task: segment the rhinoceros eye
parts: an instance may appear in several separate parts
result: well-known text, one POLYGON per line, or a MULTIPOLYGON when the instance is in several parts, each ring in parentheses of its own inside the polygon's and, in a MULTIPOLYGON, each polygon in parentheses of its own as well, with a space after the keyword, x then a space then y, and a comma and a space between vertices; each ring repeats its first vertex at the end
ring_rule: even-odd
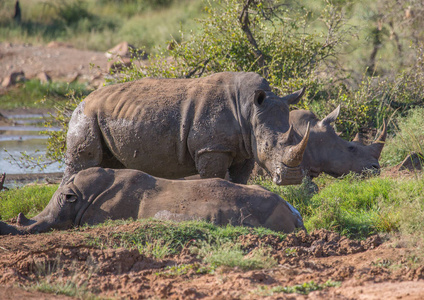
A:
POLYGON ((68 202, 75 202, 77 199, 76 195, 71 194, 67 194, 65 200, 68 202))
POLYGON ((62 194, 62 197, 61 197, 64 201, 65 202, 71 202, 71 203, 76 201, 77 200, 77 196, 73 194, 62 194))

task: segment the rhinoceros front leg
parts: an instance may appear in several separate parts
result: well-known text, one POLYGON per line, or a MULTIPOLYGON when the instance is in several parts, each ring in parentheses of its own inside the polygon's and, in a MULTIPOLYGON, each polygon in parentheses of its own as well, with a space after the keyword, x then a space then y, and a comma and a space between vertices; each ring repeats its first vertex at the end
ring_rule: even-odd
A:
POLYGON ((205 152, 201 154, 197 154, 196 165, 197 170, 201 178, 220 178, 224 179, 233 159, 232 153, 228 152, 205 152))
POLYGON ((249 159, 237 164, 232 165, 229 169, 229 173, 230 179, 234 183, 247 184, 255 164, 255 160, 253 159, 249 159))

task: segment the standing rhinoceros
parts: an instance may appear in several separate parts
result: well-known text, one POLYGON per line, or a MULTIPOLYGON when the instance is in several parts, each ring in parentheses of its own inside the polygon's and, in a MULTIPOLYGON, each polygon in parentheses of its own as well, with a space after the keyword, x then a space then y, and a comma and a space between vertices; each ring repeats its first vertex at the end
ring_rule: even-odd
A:
POLYGON ((74 175, 63 185, 57 190, 44 210, 32 219, 27 219, 21 212, 17 219, 18 227, 12 226, 0 221, 0 234, 19 234, 44 232, 55 229, 61 230, 85 224, 95 224, 103 222, 109 219, 147 218, 151 217, 176 221, 200 219, 210 221, 217 225, 225 225, 229 224, 268 228, 279 231, 292 232, 297 228, 304 229, 302 218, 297 210, 277 195, 259 186, 250 186, 237 184, 221 179, 183 180, 171 180, 154 177, 140 171, 128 169, 115 170, 98 168, 85 169, 74 175))
POLYGON ((75 110, 70 120, 67 138, 66 167, 62 185, 73 174, 87 168, 97 166, 116 168, 130 168, 140 170, 155 176, 173 179, 198 174, 203 178, 219 177, 224 178, 228 170, 231 181, 239 183, 247 182, 255 161, 272 173, 275 184, 280 184, 284 178, 300 182, 303 176, 299 167, 308 137, 307 132, 300 142, 294 138, 293 130, 289 130, 289 104, 297 103, 303 94, 303 90, 281 98, 272 93, 267 81, 255 73, 237 73, 225 72, 198 79, 160 79, 146 78, 139 80, 105 87, 90 94, 75 110))
MULTIPOLYGON (((290 112, 290 124, 294 127, 297 134, 303 135, 310 126, 310 132, 308 144, 303 157, 301 167, 306 175, 312 178, 316 177, 323 172, 334 177, 338 177, 353 172, 359 174, 370 171, 374 172, 378 172, 380 168, 378 160, 384 145, 387 132, 385 122, 382 132, 375 142, 370 145, 366 146, 362 143, 357 135, 353 141, 349 142, 339 137, 330 123, 335 122, 340 111, 340 105, 335 110, 326 116, 323 120, 319 120, 312 111, 304 110, 294 110, 290 112)), ((263 171, 257 167, 254 173, 261 175, 263 171)), ((290 181, 283 180, 282 185, 292 184, 290 181)))

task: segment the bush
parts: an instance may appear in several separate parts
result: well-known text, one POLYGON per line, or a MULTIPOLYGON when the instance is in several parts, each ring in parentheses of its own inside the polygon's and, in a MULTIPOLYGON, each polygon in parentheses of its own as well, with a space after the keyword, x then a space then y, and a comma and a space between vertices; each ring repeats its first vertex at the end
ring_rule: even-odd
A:
POLYGON ((169 50, 172 60, 166 60, 166 53, 151 57, 151 64, 138 68, 134 67, 124 71, 125 81, 148 76, 161 77, 176 77, 183 78, 204 76, 212 73, 224 71, 250 71, 258 73, 267 78, 271 85, 282 93, 294 90, 306 85, 314 85, 319 83, 314 73, 328 57, 336 55, 340 44, 344 41, 341 35, 343 24, 342 14, 333 7, 329 5, 321 16, 330 26, 327 32, 306 33, 311 22, 309 13, 305 10, 288 9, 284 6, 279 6, 273 1, 255 1, 225 0, 223 1, 213 1, 206 7, 207 17, 199 21, 201 28, 199 32, 181 36, 181 42, 173 41, 173 49, 169 50))

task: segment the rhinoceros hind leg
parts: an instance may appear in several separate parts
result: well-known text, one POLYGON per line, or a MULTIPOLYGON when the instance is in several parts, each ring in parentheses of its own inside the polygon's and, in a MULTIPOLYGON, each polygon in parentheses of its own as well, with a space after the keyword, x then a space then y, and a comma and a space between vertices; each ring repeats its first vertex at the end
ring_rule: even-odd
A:
POLYGON ((233 159, 231 153, 227 152, 206 152, 198 155, 196 162, 196 167, 199 174, 201 178, 220 178, 224 179, 233 159))
POLYGON ((100 167, 103 156, 103 147, 102 143, 103 139, 102 134, 97 123, 97 119, 88 117, 83 113, 84 105, 80 105, 75 110, 72 116, 69 124, 69 128, 67 136, 67 148, 65 160, 66 166, 62 180, 61 186, 67 182, 72 175, 82 170, 92 167, 100 167))

